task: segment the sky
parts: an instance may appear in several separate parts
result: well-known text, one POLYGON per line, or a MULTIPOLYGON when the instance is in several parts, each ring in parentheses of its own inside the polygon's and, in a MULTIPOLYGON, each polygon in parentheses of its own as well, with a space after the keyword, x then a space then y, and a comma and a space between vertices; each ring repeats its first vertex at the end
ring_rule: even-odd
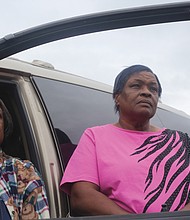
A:
MULTIPOLYGON (((162 102, 190 114, 190 103, 189 99, 190 93, 190 79, 189 74, 190 64, 189 60, 190 54, 190 22, 184 23, 141 27, 93 34, 77 37, 56 42, 16 54, 14 57, 31 62, 36 59, 51 63, 57 69, 79 75, 98 81, 113 85, 114 79, 119 72, 124 68, 131 65, 139 63, 149 66, 155 72, 159 78, 163 87, 162 102)), ((169 1, 163 0, 67 0, 31 0, 33 1, 19 0, 15 1, 11 0, 1 1, 0 26, 0 38, 12 33, 14 33, 39 25, 61 19, 65 19, 77 16, 104 11, 156 4, 180 2, 176 0, 169 1)))

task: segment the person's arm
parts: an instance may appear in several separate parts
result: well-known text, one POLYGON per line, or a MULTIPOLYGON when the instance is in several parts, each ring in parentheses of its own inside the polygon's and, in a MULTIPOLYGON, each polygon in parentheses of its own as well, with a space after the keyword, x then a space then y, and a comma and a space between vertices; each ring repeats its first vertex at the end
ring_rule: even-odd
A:
POLYGON ((42 179, 40 174, 31 162, 27 160, 22 161, 17 159, 15 159, 15 165, 17 168, 17 182, 19 179, 18 188, 18 193, 22 196, 19 196, 23 199, 20 203, 20 211, 19 215, 21 215, 21 219, 45 219, 49 218, 49 209, 47 197, 46 195, 44 183, 42 179))
POLYGON ((188 203, 184 208, 179 211, 189 211, 190 209, 190 203, 188 203))
POLYGON ((71 191, 71 207, 72 213, 70 213, 74 216, 78 216, 97 215, 113 215, 113 214, 117 215, 126 214, 130 214, 124 210, 115 203, 105 195, 99 191, 99 187, 95 184, 89 182, 81 181, 82 182, 77 182, 72 184, 71 191))
POLYGON ((28 196, 23 204, 22 209, 22 215, 21 213, 22 219, 46 219, 50 217, 49 213, 49 209, 47 201, 46 194, 43 187, 39 187, 34 189, 33 190, 28 196))

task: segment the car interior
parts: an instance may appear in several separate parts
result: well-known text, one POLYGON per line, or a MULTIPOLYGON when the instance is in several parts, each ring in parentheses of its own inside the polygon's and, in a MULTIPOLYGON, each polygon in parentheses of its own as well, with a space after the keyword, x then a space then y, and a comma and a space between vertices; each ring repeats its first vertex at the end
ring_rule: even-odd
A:
POLYGON ((22 159, 27 159, 32 161, 39 170, 39 165, 37 162, 33 146, 34 142, 33 142, 31 134, 29 130, 28 121, 23 105, 21 97, 20 97, 18 88, 16 83, 1 80, 0 83, 0 97, 5 104, 10 113, 12 117, 13 123, 13 131, 11 135, 8 139, 3 141, 2 147, 4 152, 8 155, 22 159))

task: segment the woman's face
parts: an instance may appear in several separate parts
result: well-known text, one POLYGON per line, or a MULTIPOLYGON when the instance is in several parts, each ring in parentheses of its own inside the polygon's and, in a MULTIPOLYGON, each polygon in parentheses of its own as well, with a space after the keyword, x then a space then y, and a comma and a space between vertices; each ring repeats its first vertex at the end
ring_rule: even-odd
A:
POLYGON ((150 72, 143 71, 141 72, 132 74, 126 83, 124 87, 122 92, 118 95, 117 95, 115 100, 117 105, 119 106, 119 112, 120 118, 132 118, 141 120, 144 119, 149 119, 154 116, 154 115, 156 111, 158 100, 159 99, 158 92, 159 88, 158 83, 154 75, 150 72))
POLYGON ((1 108, 0 109, 0 145, 3 141, 4 137, 4 125, 3 112, 1 108))

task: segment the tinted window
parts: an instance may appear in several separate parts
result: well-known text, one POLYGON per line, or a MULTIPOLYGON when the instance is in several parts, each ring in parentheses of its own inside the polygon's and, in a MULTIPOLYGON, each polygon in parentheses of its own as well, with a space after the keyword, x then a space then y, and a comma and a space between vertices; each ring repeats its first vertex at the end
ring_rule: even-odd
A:
POLYGON ((83 132, 87 127, 109 123, 113 123, 117 120, 117 116, 114 112, 114 103, 111 94, 104 92, 96 90, 74 85, 58 81, 46 79, 38 77, 34 77, 36 83, 40 91, 49 113, 54 127, 57 128, 66 133, 72 142, 72 143, 77 144, 79 139, 83 132))
POLYGON ((185 117, 183 117, 179 115, 166 110, 160 109, 158 109, 157 112, 157 116, 161 121, 164 127, 165 127, 182 131, 188 133, 190 136, 190 118, 189 116, 185 117))

